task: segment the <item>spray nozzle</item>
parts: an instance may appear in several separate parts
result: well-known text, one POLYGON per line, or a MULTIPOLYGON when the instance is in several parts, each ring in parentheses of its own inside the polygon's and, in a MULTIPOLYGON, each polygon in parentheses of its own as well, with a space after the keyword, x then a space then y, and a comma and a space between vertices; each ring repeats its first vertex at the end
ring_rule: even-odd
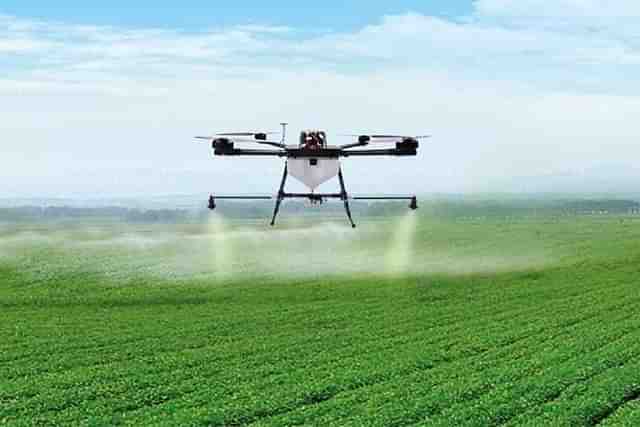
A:
POLYGON ((413 210, 417 210, 418 208, 417 201, 417 197, 413 197, 409 206, 410 209, 413 210))

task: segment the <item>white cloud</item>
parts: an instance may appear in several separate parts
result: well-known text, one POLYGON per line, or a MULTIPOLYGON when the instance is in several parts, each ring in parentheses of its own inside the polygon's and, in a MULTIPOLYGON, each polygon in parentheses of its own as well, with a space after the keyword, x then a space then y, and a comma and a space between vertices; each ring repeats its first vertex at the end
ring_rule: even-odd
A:
MULTIPOLYGON (((13 17, 0 17, 0 52, 22 54, 9 59, 5 75, 39 79, 43 75, 64 75, 71 82, 125 78, 194 79, 206 75, 224 78, 231 76, 252 76, 296 69, 334 71, 341 73, 380 71, 386 69, 405 69, 446 70, 466 76, 484 78, 493 74, 495 78, 558 85, 552 75, 557 75, 563 87, 575 80, 572 76, 588 74, 593 78, 608 79, 624 66, 627 74, 640 71, 640 37, 633 36, 634 32, 612 19, 598 32, 546 25, 552 20, 534 19, 526 21, 496 22, 496 18, 507 16, 534 17, 527 10, 552 10, 557 12, 581 4, 585 10, 596 2, 563 0, 556 8, 534 8, 536 1, 482 0, 476 3, 477 13, 469 21, 459 22, 412 13, 385 17, 379 22, 353 32, 310 34, 286 27, 270 27, 255 24, 199 31, 117 28, 28 21, 13 17)), ((615 17, 613 6, 608 12, 615 17)))
POLYGON ((46 49, 52 47, 50 43, 30 39, 22 38, 12 38, 14 39, 2 40, 0 38, 0 53, 4 54, 13 53, 20 53, 38 51, 42 51, 46 49))
POLYGON ((475 4, 475 12, 474 19, 478 22, 482 22, 505 26, 519 30, 536 28, 546 33, 554 33, 562 36, 569 34, 579 38, 584 42, 589 41, 611 44, 616 43, 623 46, 637 54, 640 44, 640 2, 633 0, 615 0, 611 1, 593 0, 556 0, 552 2, 540 0, 477 0, 475 4))
POLYGON ((557 17, 575 19, 580 19, 585 17, 596 18, 640 18, 640 3, 636 0, 555 0, 551 1, 547 0, 476 0, 475 7, 480 14, 488 16, 523 17, 540 18, 557 17))

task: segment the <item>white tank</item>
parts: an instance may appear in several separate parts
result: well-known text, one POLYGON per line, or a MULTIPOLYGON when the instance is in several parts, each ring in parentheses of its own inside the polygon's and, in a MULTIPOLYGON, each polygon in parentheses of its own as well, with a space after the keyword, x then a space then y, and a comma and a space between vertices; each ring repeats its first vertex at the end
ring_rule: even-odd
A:
POLYGON ((301 158, 299 159, 290 159, 287 161, 288 173, 313 191, 322 184, 335 177, 339 174, 340 164, 339 159, 323 158, 316 159, 310 158, 301 158))

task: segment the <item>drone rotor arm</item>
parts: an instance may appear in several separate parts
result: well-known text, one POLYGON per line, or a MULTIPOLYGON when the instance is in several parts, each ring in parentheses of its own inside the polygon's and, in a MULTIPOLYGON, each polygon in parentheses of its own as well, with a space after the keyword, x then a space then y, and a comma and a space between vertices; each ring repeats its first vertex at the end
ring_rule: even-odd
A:
POLYGON ((346 150, 342 150, 341 155, 344 157, 355 157, 378 156, 395 156, 399 157, 408 156, 414 156, 417 154, 417 150, 414 148, 405 149, 396 147, 397 148, 377 149, 366 149, 346 150))
POLYGON ((286 156, 287 152, 286 150, 249 149, 240 148, 232 148, 232 149, 216 155, 229 156, 263 156, 261 157, 270 156, 282 157, 286 156))

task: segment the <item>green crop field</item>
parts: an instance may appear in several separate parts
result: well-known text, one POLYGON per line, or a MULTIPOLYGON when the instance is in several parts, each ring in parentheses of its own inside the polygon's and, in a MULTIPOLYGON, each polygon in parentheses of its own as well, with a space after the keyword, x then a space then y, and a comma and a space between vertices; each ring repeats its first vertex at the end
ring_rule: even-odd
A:
POLYGON ((527 216, 437 219, 423 213, 420 217, 372 218, 353 231, 341 222, 311 223, 312 219, 289 220, 274 231, 257 222, 213 218, 207 224, 126 224, 104 220, 0 224, 0 425, 115 424, 153 425, 434 425, 587 425, 640 425, 640 217, 605 215, 583 216, 527 216))

